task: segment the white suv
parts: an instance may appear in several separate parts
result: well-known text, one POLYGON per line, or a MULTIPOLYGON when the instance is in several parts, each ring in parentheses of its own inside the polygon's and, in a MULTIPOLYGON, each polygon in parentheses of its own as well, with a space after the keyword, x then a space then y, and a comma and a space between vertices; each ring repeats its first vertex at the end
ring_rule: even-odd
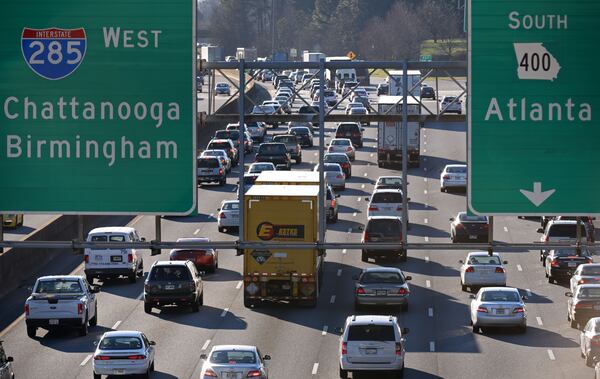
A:
MULTIPOLYGON (((125 276, 129 279, 130 283, 135 283, 137 277, 143 277, 143 259, 139 251, 132 248, 120 249, 86 248, 84 254, 84 258, 85 266, 84 270, 88 283, 93 284, 94 278, 101 278, 125 276)), ((89 232, 87 239, 88 242, 134 242, 145 241, 145 238, 140 238, 136 230, 130 227, 103 227, 96 228, 89 232)))
MULTIPOLYGON (((548 222, 545 228, 538 228, 537 232, 542 234, 539 241, 543 243, 548 242, 558 242, 575 243, 577 240, 577 220, 557 220, 553 219, 548 222)), ((581 235, 581 241, 586 242, 593 242, 593 237, 588 234, 588 230, 582 221, 579 226, 581 235)), ((551 249, 540 249, 540 259, 544 267, 546 263, 546 258, 550 250, 551 249)))
POLYGON ((341 334, 340 341, 340 347, 339 372, 340 378, 347 378, 349 372, 364 371, 386 371, 395 373, 397 377, 402 377, 404 372, 405 342, 404 335, 408 334, 408 328, 400 328, 397 317, 393 316, 367 315, 354 316, 347 317, 343 330, 338 330, 341 334))

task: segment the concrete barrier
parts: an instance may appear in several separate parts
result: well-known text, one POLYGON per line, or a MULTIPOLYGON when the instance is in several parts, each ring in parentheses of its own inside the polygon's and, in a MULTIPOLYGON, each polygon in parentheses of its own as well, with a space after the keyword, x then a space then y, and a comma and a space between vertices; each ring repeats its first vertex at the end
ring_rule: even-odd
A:
MULTIPOLYGON (((67 255, 74 254, 72 250, 50 249, 18 249, 10 248, 0 255, 0 298, 18 287, 28 278, 53 260, 62 258, 67 255)), ((25 239, 31 241, 68 241, 78 238, 78 217, 73 215, 60 215, 53 219, 30 234, 25 239)), ((84 216, 84 238, 91 229, 101 226, 113 225, 115 226, 126 225, 134 216, 84 216)))

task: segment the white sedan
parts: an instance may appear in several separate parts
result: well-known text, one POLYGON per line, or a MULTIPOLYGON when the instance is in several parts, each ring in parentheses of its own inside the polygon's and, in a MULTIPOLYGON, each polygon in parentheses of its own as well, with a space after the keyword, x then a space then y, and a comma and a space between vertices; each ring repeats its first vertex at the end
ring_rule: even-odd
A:
POLYGON ((112 331, 104 333, 97 345, 96 349, 93 356, 93 375, 94 379, 100 379, 102 375, 143 375, 147 378, 154 369, 155 350, 154 348, 155 342, 149 340, 142 332, 136 331, 112 331))
POLYGON ((217 209, 218 213, 217 218, 218 232, 224 232, 231 229, 239 227, 239 200, 224 200, 221 204, 220 208, 217 209))
POLYGON ((524 299, 516 288, 498 287, 487 287, 480 289, 477 295, 472 295, 472 299, 470 309, 471 322, 474 334, 479 332, 482 327, 518 327, 521 333, 525 333, 527 326, 527 314, 524 299))
POLYGON ((570 282, 570 292, 575 293, 576 291, 576 287, 581 284, 600 284, 600 263, 590 263, 588 264, 583 264, 579 265, 571 277, 570 282))
POLYGON ((232 167, 231 159, 228 156, 226 151, 221 149, 209 149, 211 150, 206 150, 199 156, 202 157, 218 157, 225 168, 226 172, 230 172, 232 167))
POLYGON ((506 286, 506 272, 503 265, 509 263, 506 261, 502 261, 500 256, 497 252, 490 255, 486 252, 472 252, 467 255, 466 261, 458 261, 463 264, 460 268, 461 289, 466 292, 467 287, 475 288, 473 287, 496 286, 506 286))
POLYGON ((440 188, 441 192, 445 192, 450 188, 459 188, 463 189, 467 187, 467 166, 463 164, 452 164, 450 165, 446 165, 445 167, 440 175, 440 188))
POLYGON ((330 142, 327 148, 327 153, 345 153, 351 161, 355 161, 355 149, 352 144, 351 140, 347 138, 333 138, 330 142))

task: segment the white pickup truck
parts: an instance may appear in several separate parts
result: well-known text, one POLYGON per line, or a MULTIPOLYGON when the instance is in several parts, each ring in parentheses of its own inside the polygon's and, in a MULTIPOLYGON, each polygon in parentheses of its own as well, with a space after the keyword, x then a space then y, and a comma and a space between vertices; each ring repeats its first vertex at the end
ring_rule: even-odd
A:
POLYGON ((47 329, 62 327, 77 327, 81 336, 88 335, 88 326, 95 326, 97 322, 97 306, 96 293, 100 291, 97 287, 91 286, 83 276, 64 275, 62 276, 46 276, 38 278, 33 288, 32 293, 25 303, 25 314, 28 337, 34 338, 39 327, 47 329))

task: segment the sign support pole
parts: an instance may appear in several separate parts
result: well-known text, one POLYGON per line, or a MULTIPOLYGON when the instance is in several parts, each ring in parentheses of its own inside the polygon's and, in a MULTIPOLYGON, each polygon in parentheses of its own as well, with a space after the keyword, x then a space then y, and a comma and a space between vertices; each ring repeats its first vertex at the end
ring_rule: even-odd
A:
MULTIPOLYGON (((401 151, 402 155, 402 184, 403 192, 402 201, 403 205, 402 210, 402 243, 404 247, 408 241, 407 237, 408 231, 408 216, 407 185, 408 155, 407 147, 408 143, 408 84, 408 63, 405 59, 403 66, 402 89, 403 87, 402 124, 402 135, 401 137, 402 141, 401 145, 402 149, 401 151)), ((407 251, 403 251, 404 256, 402 260, 407 256, 407 251)))
POLYGON ((245 59, 239 59, 239 91, 238 102, 239 120, 240 142, 238 154, 239 185, 238 186, 239 212, 239 239, 240 243, 245 242, 244 235, 245 232, 244 227, 245 218, 244 181, 244 174, 245 168, 244 161, 245 157, 244 153, 245 143, 244 133, 245 129, 245 86, 246 86, 244 69, 245 65, 245 59))
POLYGON ((494 240, 494 232, 493 234, 494 228, 494 217, 490 215, 489 220, 488 239, 488 253, 491 257, 493 253, 493 249, 492 245, 494 240))
POLYGON ((319 62, 319 105, 320 109, 319 116, 319 189, 318 199, 319 203, 319 219, 320 221, 319 226, 318 241, 324 244, 325 240, 326 219, 325 204, 325 191, 324 166, 324 145, 325 141, 324 136, 324 89, 325 87, 324 80, 325 61, 322 57, 319 62))

